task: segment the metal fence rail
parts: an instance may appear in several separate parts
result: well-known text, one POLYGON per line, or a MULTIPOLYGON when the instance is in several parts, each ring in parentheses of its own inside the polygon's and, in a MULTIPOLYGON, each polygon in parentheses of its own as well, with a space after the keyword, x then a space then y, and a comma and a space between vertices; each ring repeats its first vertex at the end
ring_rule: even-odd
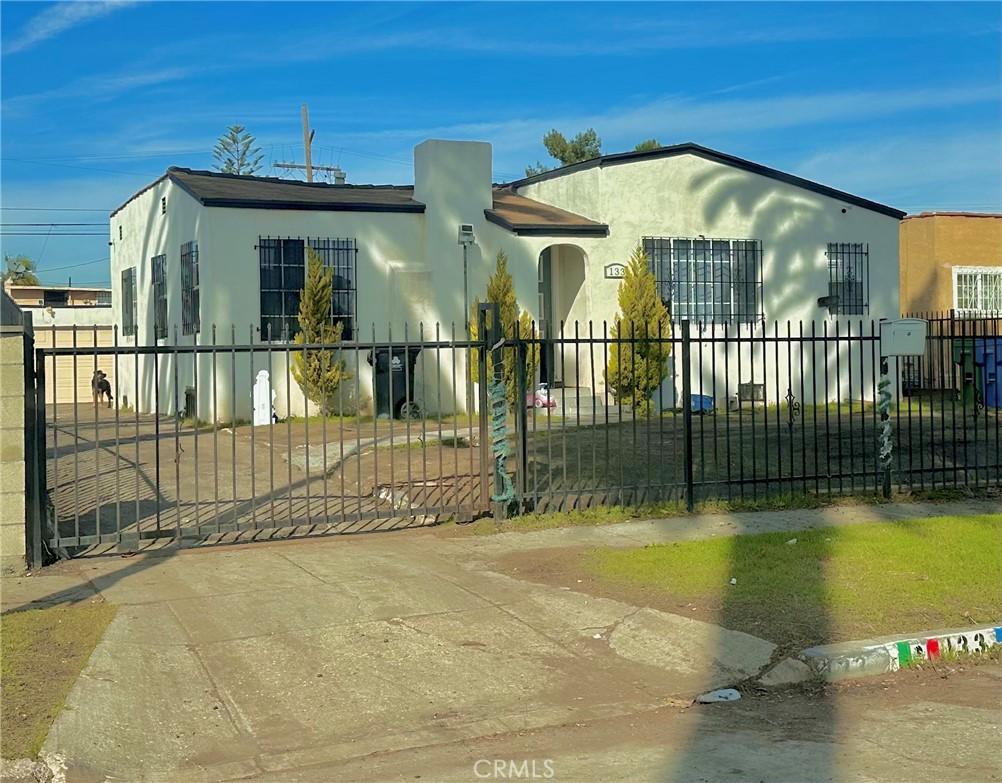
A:
MULTIPOLYGON (((148 538, 226 540, 398 528, 489 514, 496 514, 670 501, 757 499, 775 495, 874 493, 884 482, 879 455, 879 324, 869 320, 828 320, 802 323, 675 323, 666 335, 613 334, 609 324, 563 324, 550 339, 535 332, 505 336, 484 320, 475 340, 457 336, 456 326, 390 330, 334 345, 259 341, 250 327, 245 341, 230 327, 151 346, 127 344, 100 346, 73 330, 71 345, 37 348, 25 375, 33 380, 39 497, 49 501, 37 535, 52 549, 76 550, 104 543, 129 548, 148 538), (667 353, 663 380, 650 391, 649 405, 635 405, 607 380, 612 349, 636 362, 637 351, 654 344, 667 353), (305 398, 294 369, 322 351, 342 361, 348 376, 323 408, 305 398), (110 389, 81 394, 98 369, 106 373, 110 389), (552 358, 540 380, 528 360, 545 352, 552 358), (62 397, 45 398, 66 372, 73 376, 62 397), (514 368, 514 401, 505 389, 505 367, 514 368), (498 501, 505 491, 510 476, 514 499, 498 501)), ((904 488, 975 487, 1002 482, 1000 391, 1002 317, 961 318, 932 316, 924 355, 887 362, 894 396, 890 407, 893 484, 904 488)))

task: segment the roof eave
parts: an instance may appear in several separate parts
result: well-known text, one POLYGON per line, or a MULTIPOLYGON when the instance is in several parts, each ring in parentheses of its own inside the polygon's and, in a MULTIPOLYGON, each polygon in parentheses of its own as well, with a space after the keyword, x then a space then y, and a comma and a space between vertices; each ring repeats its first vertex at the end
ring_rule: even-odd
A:
POLYGON ((643 152, 627 152, 601 156, 507 183, 503 187, 514 189, 597 167, 679 156, 689 154, 790 184, 852 205, 857 206, 901 220, 906 216, 906 212, 773 168, 689 142, 643 152))
POLYGON ((237 199, 217 199, 207 198, 201 200, 202 206, 211 207, 305 211, 329 211, 399 213, 423 213, 427 210, 425 205, 418 202, 395 204, 385 204, 364 202, 331 204, 327 203, 281 201, 273 200, 237 199))
POLYGON ((604 224, 590 224, 584 225, 566 224, 560 225, 525 223, 513 223, 507 220, 492 210, 486 209, 484 213, 487 220, 519 236, 604 237, 609 233, 608 226, 604 224))

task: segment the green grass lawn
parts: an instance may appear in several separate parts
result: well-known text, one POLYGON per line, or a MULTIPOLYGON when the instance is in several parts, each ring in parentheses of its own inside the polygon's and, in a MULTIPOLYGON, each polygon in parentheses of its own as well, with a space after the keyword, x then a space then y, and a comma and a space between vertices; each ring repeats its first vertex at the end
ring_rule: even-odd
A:
POLYGON ((70 690, 115 612, 114 606, 101 602, 4 613, 0 618, 0 754, 5 759, 35 758, 53 721, 58 714, 70 690))
POLYGON ((1002 618, 1002 515, 956 516, 778 533, 728 537, 635 548, 597 548, 582 555, 582 567, 603 582, 673 612, 695 607, 700 617, 793 647, 891 634, 995 622, 1002 618))
MULTIPOLYGON (((638 520, 680 517, 688 515, 684 500, 634 506, 599 506, 574 510, 543 513, 530 513, 510 518, 499 524, 489 517, 457 527, 456 532, 462 535, 492 535, 502 532, 529 532, 571 526, 600 526, 638 520)), ((871 492, 853 495, 775 495, 756 499, 712 500, 700 501, 695 504, 695 514, 725 514, 749 512, 804 510, 837 507, 882 505, 894 502, 943 502, 967 500, 985 494, 967 490, 948 488, 913 492, 906 495, 895 495, 889 500, 871 492)))

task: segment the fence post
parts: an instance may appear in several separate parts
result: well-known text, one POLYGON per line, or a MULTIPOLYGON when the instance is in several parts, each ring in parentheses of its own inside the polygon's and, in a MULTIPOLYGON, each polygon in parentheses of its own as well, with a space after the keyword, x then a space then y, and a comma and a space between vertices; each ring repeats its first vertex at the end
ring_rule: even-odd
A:
POLYGON ((24 313, 23 318, 23 355, 25 420, 24 425, 24 461, 26 473, 25 500, 27 562, 31 570, 39 570, 43 565, 42 534, 45 515, 41 488, 46 464, 44 409, 45 400, 44 357, 36 355, 32 313, 24 313))
POLYGON ((490 441, 489 420, 487 408, 487 386, 488 382, 487 361, 487 352, 491 343, 487 322, 487 313, 491 311, 492 329, 499 316, 495 304, 493 311, 491 303, 484 303, 478 308, 477 317, 478 334, 480 345, 477 352, 478 364, 478 414, 480 454, 480 510, 485 511, 490 508, 489 473, 489 445, 490 441))
POLYGON ((526 405, 527 385, 527 356, 528 350, 524 336, 520 334, 518 321, 515 325, 515 347, 514 356, 516 379, 515 419, 516 423, 516 438, 518 446, 517 473, 518 481, 518 504, 516 514, 521 513, 527 488, 527 469, 528 457, 527 434, 527 409, 526 405))
POLYGON ((689 320, 682 320, 682 327, 682 396, 684 431, 685 459, 684 463, 686 488, 686 503, 687 511, 691 513, 694 511, 693 449, 693 438, 691 392, 691 348, 690 325, 689 320))

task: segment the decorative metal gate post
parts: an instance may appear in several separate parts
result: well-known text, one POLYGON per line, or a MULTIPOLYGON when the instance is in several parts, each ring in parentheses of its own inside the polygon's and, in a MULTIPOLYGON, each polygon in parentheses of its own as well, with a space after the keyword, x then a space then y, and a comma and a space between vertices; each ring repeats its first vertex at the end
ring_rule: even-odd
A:
POLYGON ((882 494, 884 498, 889 499, 891 495, 891 468, 893 447, 891 434, 890 411, 890 406, 892 395, 889 390, 891 383, 889 376, 888 361, 886 356, 880 356, 880 378, 878 384, 878 407, 880 418, 880 424, 878 458, 882 469, 882 494))
POLYGON ((682 398, 685 448, 684 455, 684 462, 686 493, 686 506, 689 513, 694 512, 693 433, 691 389, 691 346, 690 323, 687 319, 680 322, 682 327, 682 367, 683 379, 682 398))
MULTIPOLYGON (((490 497, 493 505, 493 514, 496 521, 503 521, 507 516, 508 507, 515 497, 513 481, 507 471, 507 459, 510 453, 507 441, 508 428, 507 421, 508 408, 506 383, 504 377, 504 362, 503 353, 505 341, 500 320, 499 306, 494 303, 481 304, 478 315, 481 334, 485 334, 484 355, 490 350, 491 362, 491 377, 487 384, 486 395, 481 391, 481 400, 487 403, 481 417, 482 426, 486 421, 489 430, 488 434, 482 430, 481 455, 485 457, 486 434, 490 440, 490 452, 494 462, 494 490, 490 497), (490 316, 490 324, 486 324, 488 312, 490 316)), ((486 357, 482 362, 481 379, 487 379, 486 357)))

